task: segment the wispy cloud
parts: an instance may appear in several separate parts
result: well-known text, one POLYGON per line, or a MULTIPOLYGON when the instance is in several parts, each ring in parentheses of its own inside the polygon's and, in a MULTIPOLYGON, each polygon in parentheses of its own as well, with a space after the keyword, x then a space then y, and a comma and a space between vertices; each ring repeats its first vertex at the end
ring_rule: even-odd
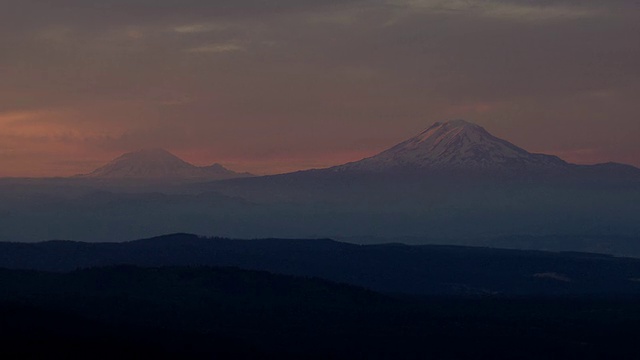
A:
POLYGON ((220 44, 209 44, 187 49, 186 51, 190 53, 230 53, 237 52, 246 51, 245 47, 237 44, 231 43, 222 43, 220 44))
POLYGON ((171 30, 176 33, 183 34, 194 34, 211 32, 224 30, 228 28, 229 26, 225 24, 217 23, 198 23, 194 24, 189 24, 177 26, 173 27, 171 30))
POLYGON ((497 1, 444 0, 388 0, 389 4, 403 8, 407 8, 417 11, 422 11, 438 13, 459 13, 498 19, 527 21, 563 20, 589 18, 601 15, 601 11, 598 9, 584 6, 568 5, 550 5, 497 1))

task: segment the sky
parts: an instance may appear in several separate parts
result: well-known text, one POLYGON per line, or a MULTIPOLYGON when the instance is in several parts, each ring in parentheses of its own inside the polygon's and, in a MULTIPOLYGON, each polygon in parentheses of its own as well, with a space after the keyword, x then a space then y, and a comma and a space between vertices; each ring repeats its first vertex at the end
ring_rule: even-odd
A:
POLYGON ((63 176, 88 172, 126 151, 162 147, 199 166, 219 162, 234 170, 268 174, 335 165, 370 156, 418 133, 437 121, 461 118, 483 125, 488 131, 530 151, 553 154, 575 163, 620 162, 640 166, 640 2, 636 0, 483 0, 56 0, 0 0, 0 176, 63 176))

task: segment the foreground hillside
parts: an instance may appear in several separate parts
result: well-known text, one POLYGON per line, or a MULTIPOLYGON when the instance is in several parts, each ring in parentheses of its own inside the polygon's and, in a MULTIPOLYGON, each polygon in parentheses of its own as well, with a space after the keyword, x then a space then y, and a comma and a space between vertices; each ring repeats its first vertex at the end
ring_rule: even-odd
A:
POLYGON ((425 295, 486 295, 509 296, 566 295, 617 295, 640 294, 640 259, 620 258, 609 256, 579 253, 561 253, 448 246, 410 246, 398 244, 374 245, 356 245, 327 240, 288 240, 284 239, 238 240, 200 237, 186 234, 176 234, 124 243, 88 243, 57 241, 33 244, 13 243, 0 243, 0 268, 57 271, 70 271, 80 268, 120 265, 153 266, 231 266, 297 276, 312 276, 363 287, 380 292, 425 295))
POLYGON ((310 278, 298 278, 230 268, 157 268, 111 267, 61 273, 9 270, 0 270, 0 343, 4 355, 15 358, 42 358, 132 357, 231 358, 246 357, 370 359, 374 358, 499 359, 633 358, 640 321, 640 308, 637 298, 544 298, 540 299, 452 298, 408 298, 378 294, 363 289, 310 278))

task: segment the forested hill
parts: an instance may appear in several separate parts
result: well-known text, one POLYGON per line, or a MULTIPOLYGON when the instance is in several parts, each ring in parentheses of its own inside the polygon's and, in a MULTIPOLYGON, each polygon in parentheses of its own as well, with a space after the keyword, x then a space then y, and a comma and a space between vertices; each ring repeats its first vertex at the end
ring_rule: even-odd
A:
POLYGON ((238 240, 215 238, 205 238, 187 234, 176 234, 124 243, 88 243, 57 241, 31 244, 17 243, 0 243, 0 268, 37 270, 64 271, 100 266, 129 265, 148 267, 175 266, 230 266, 290 275, 317 277, 337 282, 355 285, 381 292, 427 295, 585 295, 640 294, 640 260, 582 253, 561 253, 448 246, 410 246, 398 244, 374 245, 357 245, 327 240, 302 240, 282 239, 238 240))
POLYGON ((128 266, 120 266, 57 273, 17 270, 0 270, 0 343, 3 354, 10 358, 104 358, 123 357, 157 358, 174 357, 184 358, 375 359, 512 359, 571 358, 590 359, 633 359, 640 322, 640 309, 637 298, 527 298, 509 299, 485 297, 476 298, 446 297, 422 298, 384 295, 356 287, 338 284, 323 280, 287 276, 231 268, 185 267, 141 268, 128 266))

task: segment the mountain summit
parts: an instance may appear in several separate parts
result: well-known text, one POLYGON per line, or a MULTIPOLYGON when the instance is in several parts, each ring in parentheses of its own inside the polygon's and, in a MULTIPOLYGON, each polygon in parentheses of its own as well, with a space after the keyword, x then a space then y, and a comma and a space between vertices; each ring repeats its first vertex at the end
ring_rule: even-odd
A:
POLYGON ((531 153, 508 142, 492 135, 480 126, 463 120, 453 120, 446 122, 437 122, 421 133, 377 155, 358 161, 335 167, 334 171, 382 171, 396 169, 421 170, 439 169, 446 170, 515 170, 538 169, 554 169, 569 166, 566 162, 555 156, 531 153))
POLYGON ((123 179, 170 179, 174 180, 181 179, 195 179, 212 180, 225 179, 250 176, 250 174, 244 173, 237 173, 225 168, 219 164, 215 164, 205 167, 197 167, 183 160, 166 150, 157 148, 159 149, 146 149, 124 154, 105 165, 81 177, 98 178, 123 179))

